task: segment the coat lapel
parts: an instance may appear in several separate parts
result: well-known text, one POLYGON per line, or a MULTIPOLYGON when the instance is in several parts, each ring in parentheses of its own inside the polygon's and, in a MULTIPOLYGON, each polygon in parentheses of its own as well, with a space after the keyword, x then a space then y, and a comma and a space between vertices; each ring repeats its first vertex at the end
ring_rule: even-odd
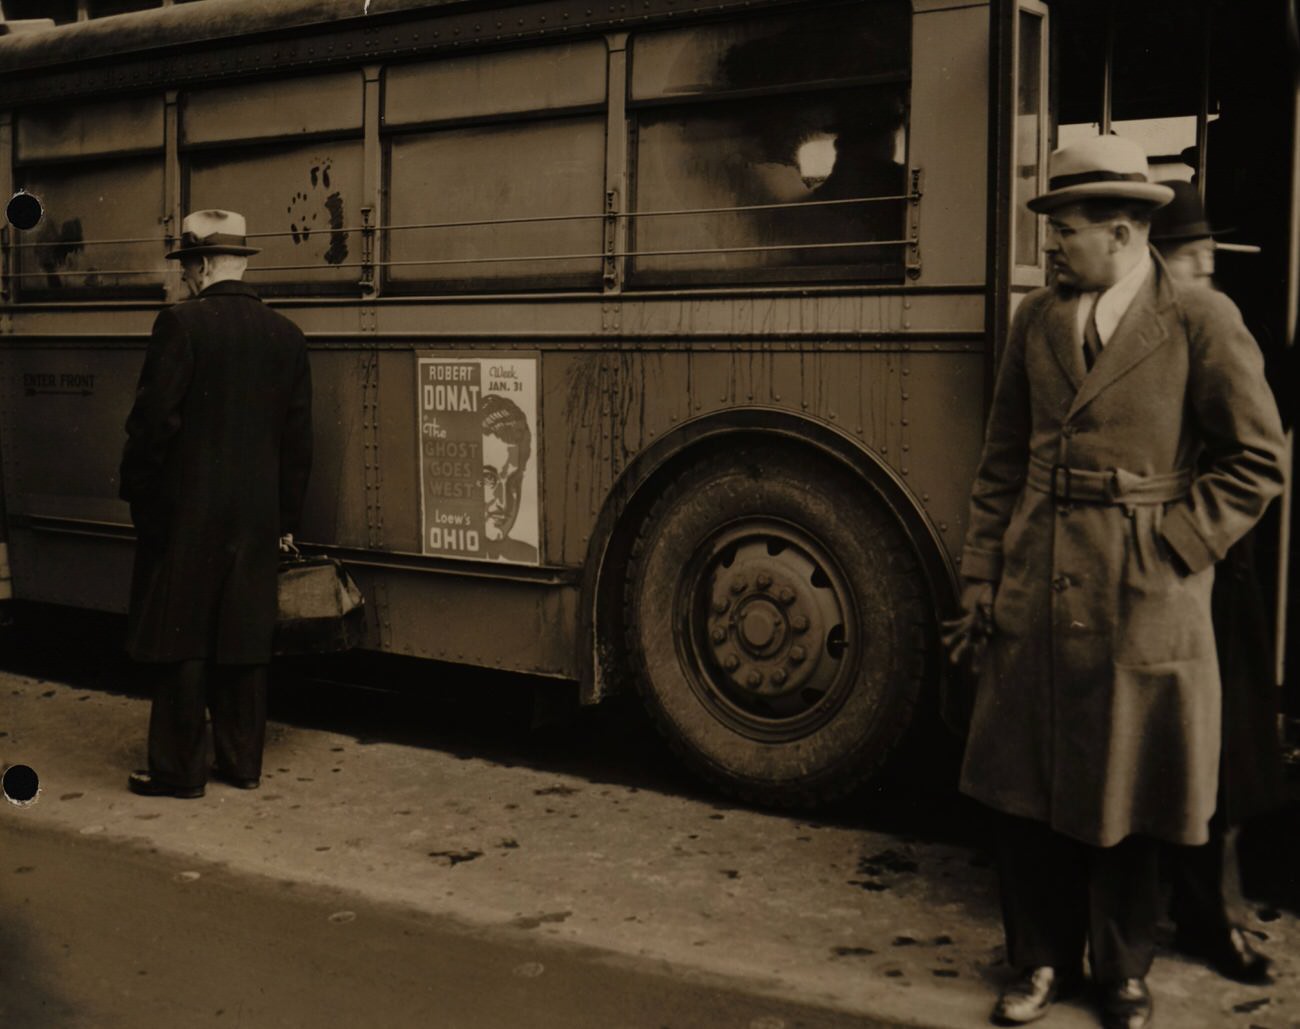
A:
POLYGON ((1169 335, 1166 316, 1171 301, 1161 270, 1156 266, 1141 287, 1090 371, 1085 377, 1068 414, 1073 415, 1128 372, 1161 345, 1169 335))
POLYGON ((1077 327, 1078 294, 1066 296, 1058 294, 1057 300, 1048 307, 1044 330, 1049 349, 1069 382, 1073 393, 1077 393, 1084 379, 1086 372, 1083 359, 1082 342, 1078 336, 1077 327))

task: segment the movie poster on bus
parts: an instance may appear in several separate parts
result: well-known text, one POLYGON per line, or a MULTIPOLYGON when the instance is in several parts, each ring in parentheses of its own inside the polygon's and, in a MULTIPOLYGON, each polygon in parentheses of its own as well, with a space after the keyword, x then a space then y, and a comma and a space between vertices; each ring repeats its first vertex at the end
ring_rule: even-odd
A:
POLYGON ((538 456, 537 359, 511 356, 470 358, 420 353, 417 358, 423 553, 446 557, 538 565, 540 536, 538 456))

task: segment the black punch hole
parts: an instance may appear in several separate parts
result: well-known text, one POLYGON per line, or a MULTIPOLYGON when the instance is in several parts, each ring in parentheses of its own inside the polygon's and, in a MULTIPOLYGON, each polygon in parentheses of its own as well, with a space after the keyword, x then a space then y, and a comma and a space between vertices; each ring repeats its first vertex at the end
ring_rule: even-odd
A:
POLYGON ((35 770, 26 765, 18 764, 6 768, 0 781, 6 799, 17 804, 27 804, 34 800, 39 790, 39 778, 35 770))
POLYGON ((40 221, 43 215, 43 208, 40 200, 36 195, 20 190, 12 196, 6 207, 6 217, 9 223, 19 230, 28 230, 34 228, 40 221))

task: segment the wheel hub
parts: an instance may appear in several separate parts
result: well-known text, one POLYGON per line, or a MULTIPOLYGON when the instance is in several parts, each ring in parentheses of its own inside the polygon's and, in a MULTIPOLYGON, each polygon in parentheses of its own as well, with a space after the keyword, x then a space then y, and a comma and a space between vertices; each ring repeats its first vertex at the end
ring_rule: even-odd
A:
POLYGON ((841 664, 831 652, 831 634, 837 627, 842 635, 845 620, 840 598, 819 563, 791 540, 766 534, 751 536, 716 554, 702 584, 708 591, 699 610, 707 619, 708 655, 714 670, 711 678, 731 700, 748 709, 757 702, 763 714, 772 715, 764 706, 774 700, 801 698, 813 706, 831 687, 841 664))

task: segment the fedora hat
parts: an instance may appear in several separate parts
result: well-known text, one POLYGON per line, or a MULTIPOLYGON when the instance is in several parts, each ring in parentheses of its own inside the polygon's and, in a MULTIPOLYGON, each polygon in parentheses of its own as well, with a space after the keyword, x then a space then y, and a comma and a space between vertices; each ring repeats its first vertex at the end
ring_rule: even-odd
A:
POLYGON ((1090 199, 1129 200, 1148 203, 1156 207, 1166 205, 1175 195, 1169 186, 1151 181, 1146 154, 1136 142, 1114 135, 1100 135, 1057 150, 1050 155, 1048 191, 1027 201, 1027 207, 1036 212, 1045 213, 1064 205, 1090 199))
POLYGON ((1173 191, 1173 199, 1153 216, 1149 239, 1153 242, 1174 242, 1216 237, 1229 233, 1234 230, 1212 228, 1207 220, 1197 187, 1193 183, 1175 180, 1166 183, 1173 191))
POLYGON ((245 218, 236 212, 211 209, 189 213, 183 220, 181 236, 178 247, 165 255, 168 260, 222 254, 245 256, 259 253, 260 249, 247 246, 245 218))

